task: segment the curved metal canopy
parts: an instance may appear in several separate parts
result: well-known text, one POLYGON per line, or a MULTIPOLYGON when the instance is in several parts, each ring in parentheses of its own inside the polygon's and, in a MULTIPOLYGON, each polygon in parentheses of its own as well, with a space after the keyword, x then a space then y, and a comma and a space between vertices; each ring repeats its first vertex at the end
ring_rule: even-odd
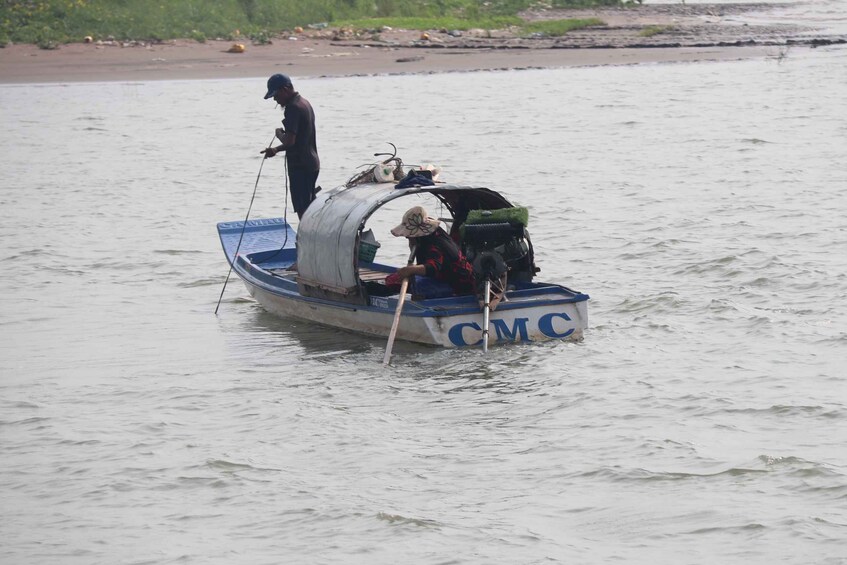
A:
POLYGON ((300 222, 297 237, 297 262, 301 294, 330 297, 356 302, 359 294, 358 265, 357 257, 360 233, 367 219, 382 205, 397 198, 413 194, 431 193, 442 201, 457 221, 463 221, 468 211, 475 209, 496 209, 512 207, 511 203, 498 193, 487 188, 445 184, 441 185, 396 189, 394 183, 360 184, 350 187, 342 186, 326 192, 321 192, 307 210, 300 222))

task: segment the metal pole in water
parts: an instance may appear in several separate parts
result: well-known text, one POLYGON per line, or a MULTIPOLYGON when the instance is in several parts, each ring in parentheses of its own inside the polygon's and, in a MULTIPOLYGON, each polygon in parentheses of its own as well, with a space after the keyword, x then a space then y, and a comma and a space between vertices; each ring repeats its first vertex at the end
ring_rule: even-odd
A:
POLYGON ((483 352, 487 352, 488 350, 489 327, 490 321, 490 297, 491 283, 490 279, 486 279, 484 286, 484 311, 482 335, 483 339, 483 352))

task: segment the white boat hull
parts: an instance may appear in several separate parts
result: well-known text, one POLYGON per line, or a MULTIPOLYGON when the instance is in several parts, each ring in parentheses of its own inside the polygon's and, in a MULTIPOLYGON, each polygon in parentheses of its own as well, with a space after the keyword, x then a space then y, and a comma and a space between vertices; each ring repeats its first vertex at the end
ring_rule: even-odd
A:
MULTIPOLYGON (((499 309, 491 313, 489 337, 489 346, 512 342, 528 342, 558 339, 579 341, 583 339, 583 331, 587 326, 587 301, 570 303, 533 305, 529 303, 519 308, 499 309)), ((378 310, 337 303, 329 303, 292 298, 268 291, 248 281, 244 281, 249 293, 268 311, 279 316, 296 318, 323 325, 380 337, 388 337, 393 320, 393 310, 386 308, 378 310)), ((398 340, 451 348, 482 345, 483 312, 436 316, 415 316, 414 307, 404 310, 397 332, 398 340)))
MULTIPOLYGON (((295 318, 335 328, 386 338, 390 333, 399 299, 398 295, 382 296, 389 289, 381 284, 376 292, 363 292, 365 281, 353 288, 359 294, 345 295, 343 288, 324 293, 321 283, 305 279, 299 269, 298 250, 295 246, 296 235, 283 218, 219 223, 218 229, 224 251, 236 274, 242 279, 251 295, 268 311, 279 316, 295 318)), ((488 327, 488 345, 549 340, 581 340, 588 324, 587 305, 589 296, 557 284, 515 280, 490 316, 488 327)), ((403 303, 396 339, 440 347, 482 347, 484 312, 475 296, 459 296, 427 290, 424 281, 416 281, 416 294, 407 296, 403 303)), ((389 266, 370 263, 365 271, 357 265, 356 276, 366 277, 368 281, 381 280, 396 270, 389 266)))

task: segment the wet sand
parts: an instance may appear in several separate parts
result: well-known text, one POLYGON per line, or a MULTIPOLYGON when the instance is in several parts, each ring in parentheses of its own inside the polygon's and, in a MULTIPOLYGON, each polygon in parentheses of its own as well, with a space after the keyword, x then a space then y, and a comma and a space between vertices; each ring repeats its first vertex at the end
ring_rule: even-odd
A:
POLYGON ((521 14, 525 19, 598 18, 606 25, 575 31, 559 38, 521 37, 511 30, 458 32, 447 30, 429 32, 385 30, 355 34, 347 30, 328 29, 310 30, 275 38, 270 45, 254 45, 248 40, 194 42, 186 39, 160 43, 101 41, 84 44, 68 44, 54 50, 43 50, 31 45, 10 45, 0 50, 0 83, 157 80, 253 77, 264 77, 273 72, 284 72, 296 77, 342 76, 608 65, 778 57, 787 46, 810 46, 845 42, 845 38, 815 36, 810 30, 792 26, 773 27, 741 25, 732 20, 743 14, 772 8, 765 4, 706 5, 688 6, 681 4, 618 9, 534 11, 521 14), (229 52, 235 43, 244 45, 244 53, 229 52), (644 30, 658 28, 662 31, 647 36, 644 30))

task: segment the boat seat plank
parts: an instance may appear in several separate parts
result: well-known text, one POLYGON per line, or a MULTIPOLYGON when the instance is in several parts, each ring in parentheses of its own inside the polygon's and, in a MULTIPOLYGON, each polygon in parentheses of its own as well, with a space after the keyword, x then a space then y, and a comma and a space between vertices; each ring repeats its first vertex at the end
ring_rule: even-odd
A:
POLYGON ((382 280, 389 274, 384 272, 365 268, 359 268, 359 277, 361 280, 366 282, 371 281, 377 281, 382 280))

